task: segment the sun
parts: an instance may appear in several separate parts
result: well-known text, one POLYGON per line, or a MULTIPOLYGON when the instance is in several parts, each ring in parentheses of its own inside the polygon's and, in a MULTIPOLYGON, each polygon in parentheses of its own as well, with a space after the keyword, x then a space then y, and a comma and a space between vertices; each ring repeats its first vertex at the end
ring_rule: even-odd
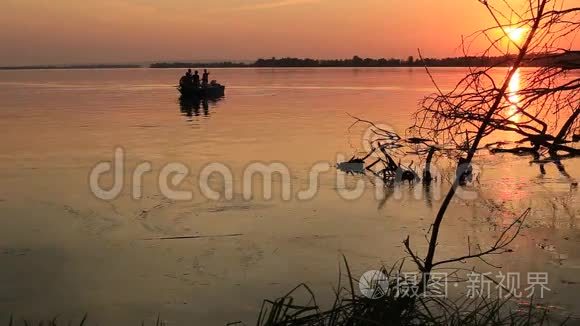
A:
POLYGON ((520 44, 524 39, 527 33, 528 29, 525 27, 508 27, 504 29, 504 30, 510 40, 516 44, 520 44))

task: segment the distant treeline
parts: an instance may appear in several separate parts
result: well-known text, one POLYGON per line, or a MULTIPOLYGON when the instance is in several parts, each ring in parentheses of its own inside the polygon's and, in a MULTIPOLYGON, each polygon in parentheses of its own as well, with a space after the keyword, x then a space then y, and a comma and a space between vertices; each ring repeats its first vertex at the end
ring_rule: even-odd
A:
POLYGON ((22 66, 14 66, 0 67, 0 70, 24 70, 45 69, 108 69, 131 68, 141 68, 141 65, 131 64, 120 65, 118 64, 95 64, 93 65, 44 65, 22 66))
MULTIPOLYGON (((192 67, 209 68, 250 67, 417 67, 421 66, 438 67, 502 66, 510 66, 514 60, 515 56, 478 57, 474 56, 468 57, 432 58, 417 59, 410 55, 406 60, 394 58, 382 58, 378 59, 370 58, 363 58, 355 56, 351 59, 345 59, 323 60, 304 58, 281 58, 259 59, 253 63, 226 62, 216 63, 195 63, 191 62, 155 63, 150 65, 151 68, 188 68, 192 67)), ((572 51, 563 55, 551 56, 530 56, 524 65, 531 66, 545 66, 549 65, 568 66, 576 68, 580 65, 580 51, 572 51)))
POLYGON ((247 67, 253 67, 253 64, 242 63, 232 62, 222 62, 206 63, 170 62, 165 63, 154 63, 149 66, 151 68, 188 68, 192 67, 209 68, 226 68, 247 67))
MULTIPOLYGON (((468 67, 511 66, 516 56, 504 56, 486 57, 476 56, 437 58, 426 58, 422 59, 411 56, 405 59, 389 58, 363 58, 356 56, 350 59, 328 59, 324 60, 305 58, 277 58, 259 59, 252 63, 225 61, 227 62, 162 62, 150 64, 150 68, 230 68, 281 67, 419 67, 423 66, 434 67, 468 67)), ((559 66, 574 69, 580 69, 580 51, 568 51, 563 54, 553 55, 530 55, 524 62, 523 66, 559 66)), ((128 68, 140 68, 144 66, 136 64, 94 64, 90 65, 48 65, 0 67, 0 70, 41 69, 105 69, 128 68)))
POLYGON ((410 55, 406 60, 394 58, 382 58, 378 59, 370 58, 363 58, 355 56, 351 59, 315 60, 316 59, 284 58, 259 59, 252 65, 256 67, 411 67, 428 65, 429 66, 469 66, 486 65, 495 63, 495 58, 467 57, 457 58, 444 58, 440 59, 428 58, 423 60, 417 59, 410 55))

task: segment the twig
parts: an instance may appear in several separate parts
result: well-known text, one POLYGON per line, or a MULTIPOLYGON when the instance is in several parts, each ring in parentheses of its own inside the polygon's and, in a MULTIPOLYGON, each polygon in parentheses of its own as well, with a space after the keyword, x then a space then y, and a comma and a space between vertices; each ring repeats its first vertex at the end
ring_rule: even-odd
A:
POLYGON ((154 240, 169 240, 190 239, 194 239, 209 238, 230 237, 234 237, 241 236, 244 234, 238 233, 234 234, 214 235, 202 235, 182 236, 164 237, 154 238, 150 238, 140 239, 143 240, 147 241, 154 240))

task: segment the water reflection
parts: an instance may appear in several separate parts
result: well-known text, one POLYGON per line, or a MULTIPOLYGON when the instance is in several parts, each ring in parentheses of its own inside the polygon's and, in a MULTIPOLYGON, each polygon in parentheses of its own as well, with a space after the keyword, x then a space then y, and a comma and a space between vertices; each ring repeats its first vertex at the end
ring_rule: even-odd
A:
POLYGON ((191 121, 192 116, 210 116, 210 104, 213 108, 222 98, 208 99, 204 98, 204 99, 192 97, 180 97, 179 99, 180 111, 183 115, 189 118, 188 121, 191 121))
POLYGON ((507 112, 509 120, 517 124, 521 119, 521 113, 519 113, 520 96, 518 94, 521 88, 520 83, 521 78, 520 71, 519 67, 514 73, 509 83, 508 88, 508 99, 511 104, 507 112))

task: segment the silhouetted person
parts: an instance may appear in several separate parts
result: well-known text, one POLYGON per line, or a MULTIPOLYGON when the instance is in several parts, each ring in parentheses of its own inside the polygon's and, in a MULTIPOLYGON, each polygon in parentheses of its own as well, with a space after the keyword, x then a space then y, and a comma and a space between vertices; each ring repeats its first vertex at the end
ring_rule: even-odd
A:
POLYGON ((193 78, 192 71, 191 69, 188 69, 186 73, 186 75, 189 80, 190 84, 194 83, 193 82, 193 78))
POLYGON ((193 78, 193 85, 195 88, 199 88, 200 83, 200 79, 198 71, 196 70, 194 74, 192 80, 193 78))
POLYGON ((202 85, 203 87, 207 87, 209 83, 209 72, 205 68, 204 71, 202 77, 202 85))
POLYGON ((184 76, 183 75, 180 79, 180 86, 183 87, 187 87, 191 86, 192 82, 192 78, 191 69, 188 69, 184 76))
POLYGON ((186 87, 188 81, 188 77, 185 75, 184 75, 180 78, 179 85, 182 87, 186 87))

